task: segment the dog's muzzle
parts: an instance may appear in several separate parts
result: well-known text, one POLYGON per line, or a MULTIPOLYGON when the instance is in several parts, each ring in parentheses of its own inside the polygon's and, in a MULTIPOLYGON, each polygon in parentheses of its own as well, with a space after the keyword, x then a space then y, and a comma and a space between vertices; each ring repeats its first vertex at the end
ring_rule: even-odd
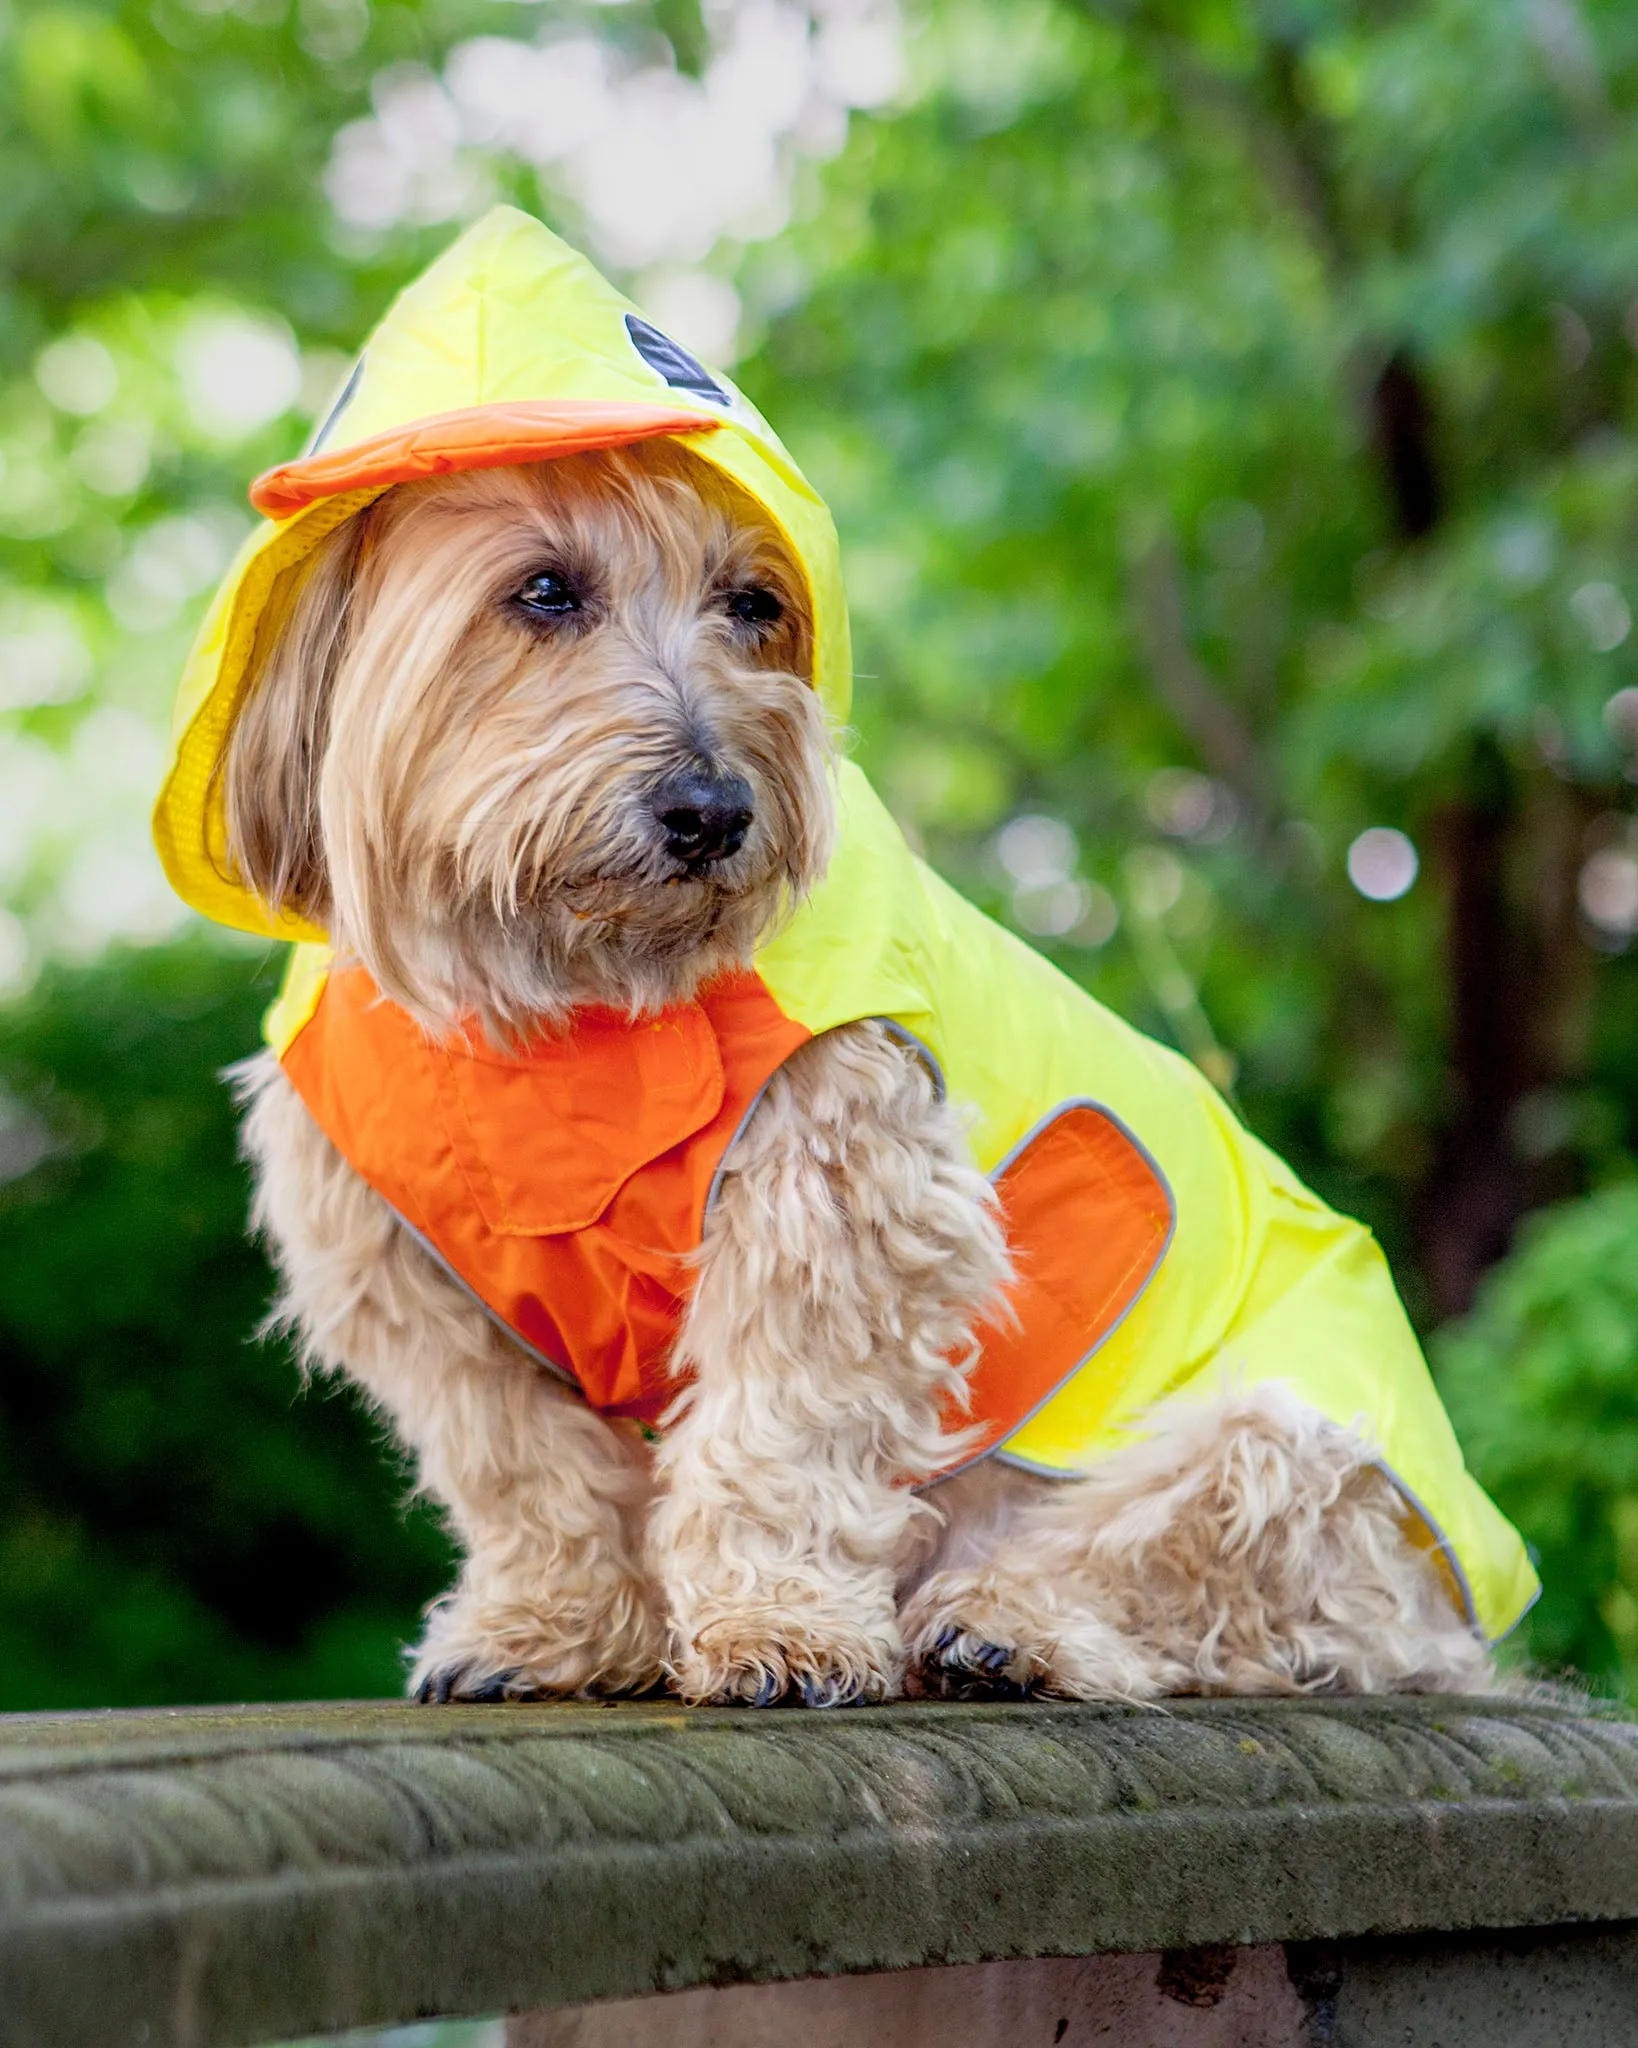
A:
POLYGON ((742 777, 695 766, 667 779, 652 792, 650 808, 663 833, 665 852, 695 873, 740 851, 754 817, 752 789, 742 777))

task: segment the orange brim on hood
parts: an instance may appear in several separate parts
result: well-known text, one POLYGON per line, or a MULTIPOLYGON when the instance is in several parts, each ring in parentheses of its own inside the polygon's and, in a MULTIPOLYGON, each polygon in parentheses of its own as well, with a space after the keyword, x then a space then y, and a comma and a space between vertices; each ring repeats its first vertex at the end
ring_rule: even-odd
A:
POLYGON ((416 421, 333 451, 313 454, 265 472, 250 488, 254 508, 273 520, 288 518, 323 498, 358 489, 382 490, 393 485, 469 470, 502 466, 624 446, 645 439, 708 431, 718 423, 675 408, 588 400, 480 405, 416 421))

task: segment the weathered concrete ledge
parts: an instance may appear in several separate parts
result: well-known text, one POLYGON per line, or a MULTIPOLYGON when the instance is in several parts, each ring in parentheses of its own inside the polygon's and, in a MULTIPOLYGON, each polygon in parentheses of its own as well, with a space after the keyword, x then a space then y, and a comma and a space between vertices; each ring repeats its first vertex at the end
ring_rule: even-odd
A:
POLYGON ((0 1719, 0 2043, 5 2048, 233 2048, 359 2024, 538 2007, 696 1985, 1045 1955, 1072 1956, 1638 1919, 1638 1728, 1619 1718, 1502 1701, 1194 1702, 1156 1713, 1055 1706, 910 1706, 839 1713, 686 1712, 660 1705, 428 1709, 377 1703, 0 1719))

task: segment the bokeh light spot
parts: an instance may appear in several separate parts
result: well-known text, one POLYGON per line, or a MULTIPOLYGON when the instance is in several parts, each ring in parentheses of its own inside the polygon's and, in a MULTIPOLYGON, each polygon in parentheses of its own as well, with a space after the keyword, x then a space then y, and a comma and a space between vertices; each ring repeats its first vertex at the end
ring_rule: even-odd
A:
POLYGON ((210 437, 230 442, 242 439, 298 404, 302 389, 302 363, 293 338, 283 323, 246 314, 225 312, 200 315, 185 326, 177 344, 176 362, 185 400, 196 424, 210 437))
POLYGON ((1181 861, 1169 849, 1139 846, 1128 853, 1123 864, 1131 905, 1138 915, 1152 919, 1163 918, 1176 908, 1183 895, 1187 876, 1181 861))
POLYGON ((1019 888, 1048 889, 1071 877, 1080 852, 1074 833, 1063 821, 1044 815, 1026 814, 1012 819, 997 835, 995 845, 1000 864, 1019 888))
POLYGON ((1144 810, 1151 823, 1170 837, 1204 843, 1217 843, 1229 837, 1239 820, 1240 806, 1233 792, 1226 785, 1195 771, 1178 768, 1157 770, 1144 789, 1144 810))
POLYGON ((1087 884, 1074 878, 1043 885, 1021 885, 1013 892, 1012 905, 1014 918, 1021 928, 1037 936, 1062 937, 1071 933, 1081 922, 1090 905, 1090 892, 1087 884))
POLYGON ((36 381, 49 402, 58 410, 75 416, 90 416, 103 410, 113 400, 118 388, 118 370, 110 351, 92 336, 68 335, 50 344, 41 353, 35 364, 36 381))
POLYGON ((1607 699, 1602 712, 1603 721, 1610 736, 1629 751, 1638 751, 1638 687, 1627 687, 1615 692, 1607 699))
POLYGON ((1592 648, 1599 652, 1611 652, 1626 640, 1632 628, 1632 613, 1627 600, 1613 584, 1606 581, 1593 581, 1580 586, 1569 599, 1570 608, 1592 648))
POLYGON ((1593 853, 1585 862, 1578 877, 1577 894, 1581 909, 1590 922, 1602 932, 1625 939, 1638 930, 1638 859, 1625 847, 1609 847, 1593 853))
POLYGON ((1388 902, 1402 898, 1414 884, 1419 871, 1419 855, 1408 835, 1392 827, 1371 827, 1359 834, 1348 848, 1346 862, 1349 879, 1360 894, 1373 901, 1388 902))

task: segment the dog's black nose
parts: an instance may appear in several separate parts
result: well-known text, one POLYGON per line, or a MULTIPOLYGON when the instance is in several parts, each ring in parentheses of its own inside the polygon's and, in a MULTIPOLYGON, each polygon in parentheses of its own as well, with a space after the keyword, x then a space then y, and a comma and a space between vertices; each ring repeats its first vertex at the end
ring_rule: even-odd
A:
POLYGON ((744 778, 695 767, 667 779, 652 795, 652 810, 664 832, 666 851, 673 857, 694 867, 727 858, 740 851, 753 818, 753 793, 744 778))

